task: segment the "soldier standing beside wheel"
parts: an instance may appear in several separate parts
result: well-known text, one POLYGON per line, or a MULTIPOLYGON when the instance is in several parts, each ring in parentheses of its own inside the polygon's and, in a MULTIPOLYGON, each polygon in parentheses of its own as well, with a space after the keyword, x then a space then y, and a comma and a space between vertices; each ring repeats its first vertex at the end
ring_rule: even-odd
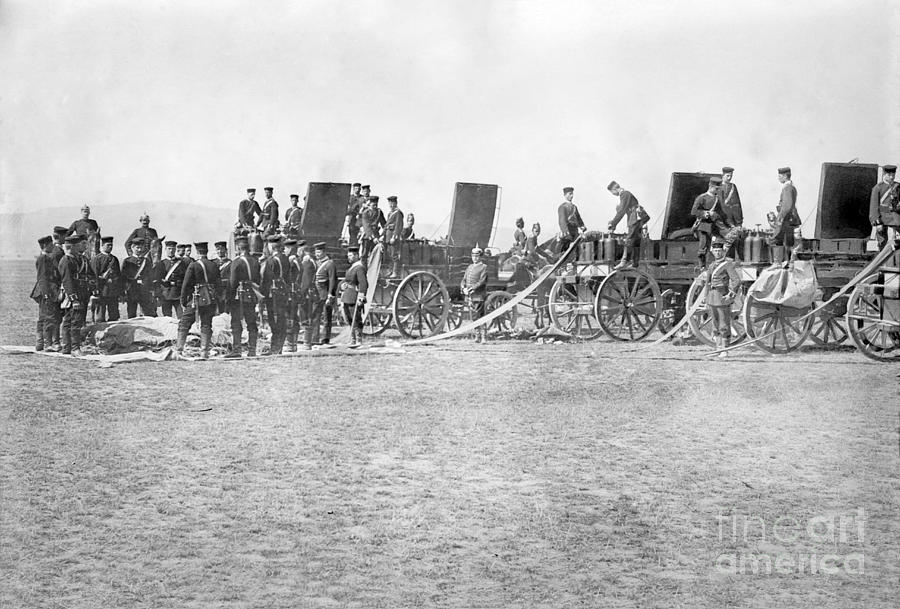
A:
MULTIPOLYGON (((706 304, 715 329, 715 341, 717 349, 727 348, 730 344, 732 315, 731 308, 740 284, 740 278, 735 268, 734 262, 725 256, 724 241, 718 237, 713 237, 711 247, 714 259, 707 270, 701 274, 701 282, 707 285, 706 304)), ((724 357, 728 352, 722 352, 719 357, 724 357)))
POLYGON ((194 244, 196 248, 199 258, 188 266, 181 288, 180 297, 184 312, 179 321, 176 346, 177 354, 181 354, 191 327, 199 315, 201 343, 201 359, 208 360, 212 333, 212 320, 217 308, 216 290, 220 282, 219 268, 216 263, 208 259, 208 242, 199 242, 194 244))
POLYGON ((365 299, 368 288, 368 282, 365 269, 359 259, 358 248, 350 246, 347 254, 350 265, 342 284, 341 301, 345 317, 351 325, 351 346, 361 345, 363 324, 363 311, 365 304, 365 299))
POLYGON ((650 217, 633 194, 621 187, 616 181, 612 181, 607 188, 614 196, 618 196, 620 200, 613 218, 608 224, 608 230, 612 232, 623 217, 627 217, 627 230, 624 253, 621 260, 614 269, 622 269, 631 266, 635 268, 639 266, 643 228, 648 222, 650 217))
POLYGON ((398 209, 397 197, 392 195, 388 197, 389 209, 385 223, 384 232, 384 238, 386 245, 388 254, 392 262, 392 270, 388 278, 400 278, 400 265, 401 235, 404 223, 402 211, 398 209))
MULTIPOLYGON (((484 250, 477 246, 471 250, 472 263, 467 268, 464 274, 460 285, 462 293, 466 299, 472 321, 480 319, 484 314, 484 309, 488 276, 487 267, 481 259, 484 250)), ((475 330, 475 342, 483 344, 487 342, 487 328, 479 325, 475 330)))
POLYGON ((558 252, 561 256, 567 251, 571 244, 577 237, 580 232, 584 232, 586 228, 577 207, 573 202, 574 192, 574 187, 563 187, 564 201, 558 208, 558 221, 560 230, 559 241, 559 248, 558 252))
POLYGON ((888 239, 888 227, 892 227, 897 231, 900 227, 900 192, 898 192, 898 186, 895 182, 896 165, 884 165, 882 172, 882 181, 874 186, 871 193, 869 216, 871 223, 875 229, 877 242, 879 250, 883 249, 888 239))

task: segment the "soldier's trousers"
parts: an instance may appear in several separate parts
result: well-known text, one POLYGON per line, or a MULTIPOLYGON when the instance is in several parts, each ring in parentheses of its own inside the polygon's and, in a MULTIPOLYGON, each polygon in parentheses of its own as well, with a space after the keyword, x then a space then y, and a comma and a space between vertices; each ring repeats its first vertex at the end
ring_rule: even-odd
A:
POLYGON ((118 299, 115 297, 100 297, 96 303, 93 311, 95 320, 100 323, 110 321, 108 322, 118 321, 120 317, 118 299))
POLYGON ((351 225, 348 230, 348 236, 349 238, 348 245, 352 247, 359 245, 359 240, 360 228, 355 226, 351 225))
POLYGON ((137 316, 138 304, 140 306, 142 316, 157 317, 155 298, 149 290, 136 289, 129 292, 126 298, 126 308, 127 318, 131 319, 137 316))
POLYGON ((708 303, 707 307, 715 329, 715 333, 727 340, 731 335, 731 305, 709 305, 708 303))
POLYGON ((170 300, 162 299, 161 302, 162 315, 168 317, 174 317, 179 320, 183 314, 183 308, 181 302, 178 300, 170 300))
POLYGON ((287 297, 283 294, 274 294, 265 300, 265 305, 268 323, 271 330, 271 353, 276 354, 280 354, 284 345, 286 336, 288 316, 287 305, 287 297))
POLYGON ((359 249, 360 259, 364 266, 368 267, 368 258, 374 248, 375 240, 364 236, 359 239, 359 249))
POLYGON ((233 347, 235 352, 239 352, 240 348, 243 328, 242 321, 246 324, 248 333, 248 344, 251 354, 255 355, 256 345, 258 334, 258 327, 256 315, 256 298, 242 304, 237 298, 231 302, 231 326, 233 337, 233 347))
MULTIPOLYGON (((884 248, 887 243, 888 239, 888 231, 889 225, 882 224, 875 227, 876 238, 879 251, 884 248)), ((900 231, 900 227, 889 227, 895 229, 896 231, 900 231)))
POLYGON ((351 326, 359 330, 363 329, 363 311, 365 307, 363 304, 347 303, 342 303, 344 315, 345 319, 349 322, 351 326))
POLYGON ((36 330, 36 347, 40 349, 51 346, 59 337, 59 323, 57 320, 57 315, 60 311, 59 304, 55 299, 49 298, 44 298, 39 304, 39 309, 36 330))
POLYGON ((706 257, 713 235, 717 234, 723 237, 729 233, 730 229, 720 217, 715 220, 709 220, 712 225, 710 231, 699 231, 699 243, 698 256, 706 257))
MULTIPOLYGON (((211 336, 212 330, 212 319, 215 314, 217 307, 216 303, 211 305, 199 307, 200 332, 202 337, 211 336)), ((184 309, 178 325, 178 331, 179 337, 186 337, 197 318, 197 309, 191 306, 184 309)), ((204 346, 208 349, 208 343, 204 346)))
POLYGON ((392 275, 400 275, 400 264, 401 244, 399 241, 395 243, 387 245, 387 253, 392 262, 392 275))
POLYGON ((61 336, 62 352, 69 354, 71 350, 80 348, 81 342, 81 333, 86 321, 86 308, 82 307, 80 308, 70 307, 64 310, 61 332, 61 336))
POLYGON ((783 246, 789 250, 793 248, 795 244, 795 240, 794 227, 789 225, 785 220, 779 232, 773 236, 773 246, 783 246))
POLYGON ((329 344, 331 335, 333 316, 333 305, 327 305, 324 300, 318 300, 312 305, 309 323, 307 327, 306 335, 309 345, 314 340, 324 316, 324 328, 321 342, 324 344, 329 344))

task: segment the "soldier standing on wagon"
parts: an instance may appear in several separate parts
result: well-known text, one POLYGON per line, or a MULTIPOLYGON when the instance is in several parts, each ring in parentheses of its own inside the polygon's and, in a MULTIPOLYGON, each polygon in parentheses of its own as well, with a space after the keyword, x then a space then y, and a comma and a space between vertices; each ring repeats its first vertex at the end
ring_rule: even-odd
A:
POLYGON ((559 254, 562 255, 567 251, 571 244, 577 237, 580 232, 584 232, 586 229, 577 207, 573 202, 574 192, 574 187, 565 187, 563 190, 565 200, 558 208, 558 221, 560 230, 559 241, 559 254))
POLYGON ((274 188, 270 186, 264 188, 266 199, 262 207, 262 215, 266 217, 267 221, 260 220, 259 227, 265 237, 275 234, 278 230, 280 224, 279 205, 273 196, 274 188))
MULTIPOLYGON (((740 284, 740 278, 735 268, 734 262, 725 255, 724 241, 718 237, 713 237, 711 248, 714 260, 706 271, 701 274, 700 280, 707 285, 706 304, 715 329, 715 341, 717 349, 727 348, 730 343, 732 315, 731 308, 740 284)), ((725 356, 728 352, 722 352, 719 357, 725 356)))
MULTIPOLYGON (((722 168, 722 182, 718 192, 720 206, 725 223, 730 229, 723 235, 725 254, 728 255, 732 247, 740 238, 743 232, 743 215, 742 206, 738 189, 732 181, 734 168, 726 166, 722 168)), ((737 253, 737 247, 734 252, 737 253)))
POLYGON ((888 227, 892 227, 896 232, 900 227, 900 192, 898 192, 898 186, 895 182, 896 165, 884 165, 882 172, 882 181, 875 185, 871 192, 869 219, 875 229, 877 242, 879 250, 883 249, 888 239, 888 227))
POLYGON ((400 258, 401 250, 401 235, 403 228, 403 213, 398 208, 397 196, 388 196, 389 209, 385 223, 384 238, 386 245, 388 254, 392 262, 392 271, 388 278, 399 278, 401 273, 401 263, 400 258))
POLYGON ((608 230, 612 232, 622 218, 626 216, 627 232, 625 242, 625 247, 621 261, 616 265, 615 269, 622 269, 631 266, 637 268, 640 261, 641 246, 643 235, 643 229, 649 221, 650 217, 633 194, 621 187, 616 181, 612 181, 607 188, 614 196, 618 196, 620 200, 614 217, 608 224, 608 230))
POLYGON ((283 233, 290 238, 297 238, 300 233, 300 229, 302 217, 303 208, 299 207, 299 194, 290 194, 291 206, 286 212, 285 217, 285 223, 283 229, 283 233))
POLYGON ((375 195, 368 197, 368 202, 361 212, 362 236, 360 243, 360 257, 364 265, 368 267, 368 258, 374 248, 375 242, 380 239, 382 228, 386 225, 386 220, 383 213, 378 207, 379 197, 375 195))
POLYGON ((50 235, 37 240, 42 250, 36 260, 36 281, 30 296, 39 306, 36 330, 36 351, 44 350, 53 351, 58 350, 53 347, 53 334, 52 329, 56 322, 56 310, 58 310, 59 278, 58 264, 54 264, 52 253, 53 249, 53 239, 50 235))
POLYGON ((113 237, 108 236, 101 239, 101 252, 90 261, 93 272, 97 279, 96 294, 97 300, 93 313, 97 322, 111 322, 119 320, 119 298, 121 291, 121 270, 118 258, 112 254, 113 244, 113 237))
POLYGON ((257 221, 255 217, 261 216, 262 212, 258 204, 255 200, 256 188, 247 188, 247 198, 241 201, 238 208, 238 218, 234 234, 245 233, 257 225, 257 221))
MULTIPOLYGON (((480 319, 484 314, 484 309, 488 276, 487 267, 481 259, 484 250, 477 246, 471 250, 472 262, 466 269, 460 285, 462 293, 465 297, 468 305, 472 321, 480 319)), ((483 344, 487 341, 487 327, 480 326, 475 329, 475 342, 483 344)))
POLYGON ((132 254, 122 262, 122 275, 125 281, 125 297, 127 318, 131 319, 137 316, 138 305, 140 305, 142 316, 157 317, 156 304, 153 292, 153 269, 149 254, 145 248, 144 239, 136 238, 131 244, 132 254))
POLYGON ((348 203, 345 219, 345 226, 347 233, 349 246, 359 246, 359 234, 360 230, 359 219, 359 215, 362 208, 366 201, 366 197, 363 197, 360 192, 361 188, 361 184, 357 182, 352 184, 352 188, 348 203))
POLYGON ((722 179, 717 176, 713 176, 709 178, 708 191, 696 197, 690 213, 695 217, 694 229, 699 239, 699 245, 698 256, 700 268, 705 270, 707 255, 713 234, 726 235, 731 228, 725 223, 720 199, 722 179))
POLYGON ((776 208, 777 213, 773 225, 773 240, 772 252, 773 262, 770 268, 776 268, 782 266, 785 259, 785 250, 791 251, 795 242, 795 228, 801 225, 801 220, 796 208, 797 190, 791 181, 792 175, 790 167, 783 167, 778 169, 778 178, 782 185, 779 202, 776 208))
POLYGON ((212 320, 217 308, 216 290, 220 282, 219 268, 216 263, 208 259, 208 242, 199 242, 195 244, 199 258, 188 266, 180 291, 180 299, 184 312, 179 321, 176 348, 177 354, 181 354, 191 327, 199 315, 201 344, 201 359, 208 360, 212 334, 212 320))

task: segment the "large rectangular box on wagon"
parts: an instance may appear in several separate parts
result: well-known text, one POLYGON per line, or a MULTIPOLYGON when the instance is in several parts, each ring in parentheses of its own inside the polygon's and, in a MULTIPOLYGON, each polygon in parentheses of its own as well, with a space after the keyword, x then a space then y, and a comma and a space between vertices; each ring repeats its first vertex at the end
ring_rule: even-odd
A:
POLYGON ((327 183, 311 182, 308 186, 305 205, 301 223, 301 233, 307 239, 315 237, 328 238, 328 242, 337 241, 341 234, 347 211, 351 187, 350 183, 327 183))
POLYGON ((463 183, 458 182, 455 184, 448 239, 450 245, 473 247, 477 244, 483 248, 488 246, 492 234, 499 191, 499 186, 491 184, 463 183))
MULTIPOLYGON (((814 238, 819 239, 867 239, 871 232, 871 224, 869 220, 869 203, 872 189, 878 181, 878 164, 840 163, 823 163, 822 167, 814 238)), ((798 205, 801 217, 806 215, 801 198, 798 205)))

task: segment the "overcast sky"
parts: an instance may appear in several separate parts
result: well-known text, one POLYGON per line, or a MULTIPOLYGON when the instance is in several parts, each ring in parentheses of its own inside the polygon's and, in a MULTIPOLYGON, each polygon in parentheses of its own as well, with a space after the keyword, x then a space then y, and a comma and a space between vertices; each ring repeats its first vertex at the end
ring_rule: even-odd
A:
POLYGON ((369 181, 377 195, 398 194, 402 208, 433 224, 447 219, 455 181, 497 183, 503 188, 499 245, 506 246, 515 216, 553 226, 562 186, 572 185, 589 228, 604 228, 616 201, 604 188, 614 178, 632 191, 653 215, 651 234, 658 235, 672 171, 714 171, 733 164, 749 223, 760 222, 778 199, 777 166, 792 165, 803 218, 816 206, 822 161, 900 162, 899 3, 879 0, 787 2, 664 1, 644 2, 479 1, 163 2, 2 0, 0 10, 0 212, 71 204, 74 218, 81 203, 92 202, 102 224, 103 207, 124 201, 167 200, 221 207, 231 214, 248 186, 274 185, 283 204, 309 181, 369 181))

